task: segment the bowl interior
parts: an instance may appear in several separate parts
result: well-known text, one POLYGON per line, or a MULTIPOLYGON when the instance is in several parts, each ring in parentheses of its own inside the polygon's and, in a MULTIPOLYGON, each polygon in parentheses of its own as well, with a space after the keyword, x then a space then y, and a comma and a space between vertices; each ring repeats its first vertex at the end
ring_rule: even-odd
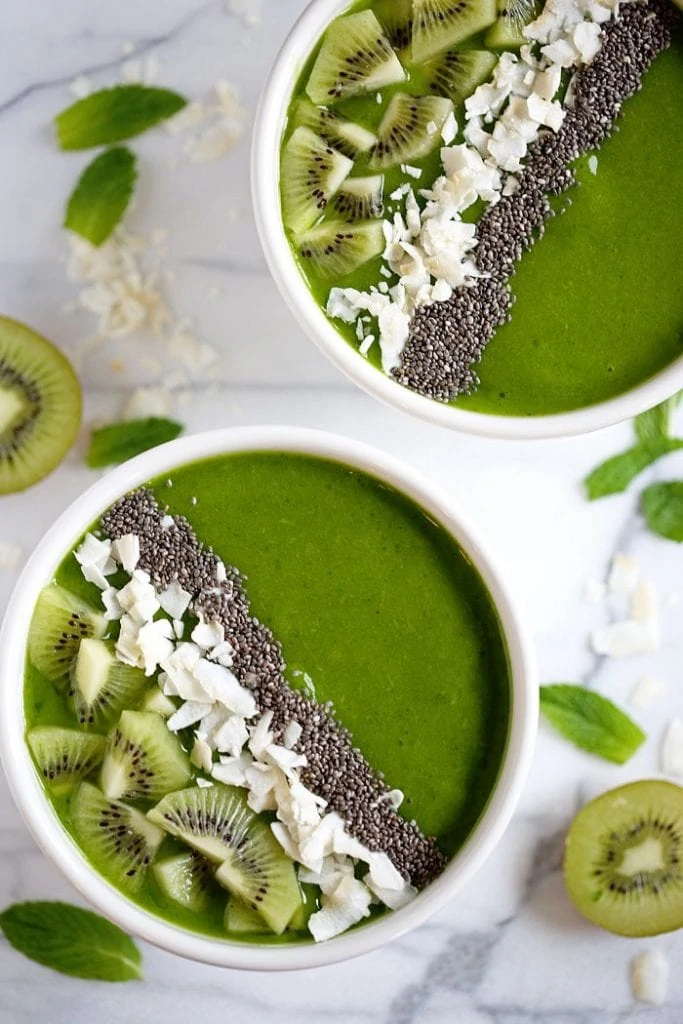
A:
POLYGON ((145 454, 107 475, 73 504, 52 527, 30 559, 11 598, 0 638, 0 675, 6 682, 0 693, 0 754, 16 803, 39 844, 90 902, 123 928, 174 953, 217 965, 257 969, 294 969, 335 962, 375 948, 426 920, 460 888, 492 850, 509 821, 520 792, 532 752, 537 712, 537 690, 531 646, 507 590, 474 532, 429 483, 394 459, 364 445, 329 434, 290 428, 241 428, 180 439, 145 454), (412 498, 451 533, 481 576, 496 607, 509 653, 512 686, 508 744, 493 792, 479 822, 440 878, 406 907, 326 943, 262 947, 201 937, 156 917, 131 902, 93 870, 63 828, 45 796, 24 741, 23 680, 28 629, 37 596, 77 538, 116 498, 154 477, 183 464, 216 455, 257 450, 300 452, 332 459, 370 473, 412 498))

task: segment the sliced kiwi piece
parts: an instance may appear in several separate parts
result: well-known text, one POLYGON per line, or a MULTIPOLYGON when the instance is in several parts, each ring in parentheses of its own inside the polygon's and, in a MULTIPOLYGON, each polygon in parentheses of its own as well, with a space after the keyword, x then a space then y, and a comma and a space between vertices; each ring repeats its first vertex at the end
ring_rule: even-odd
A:
POLYGON ((72 805, 72 818, 75 835, 81 847, 97 869, 108 879, 132 889, 140 888, 147 869, 164 837, 164 832, 147 819, 142 813, 117 801, 107 799, 101 791, 89 783, 83 783, 77 792, 72 805))
POLYGON ((284 853, 267 825, 248 807, 241 791, 233 787, 216 784, 209 788, 191 788, 167 795, 148 815, 150 820, 220 865, 215 878, 235 896, 261 915, 272 931, 282 933, 302 900, 293 863, 284 853))
POLYGON ((376 141, 376 136, 361 125, 346 120, 337 113, 324 107, 316 106, 304 97, 296 102, 293 114, 293 122, 298 126, 308 127, 337 150, 352 160, 371 149, 376 141))
POLYGON ((73 660, 77 654, 82 640, 102 636, 106 628, 105 618, 80 598, 56 584, 50 584, 41 591, 32 617, 28 640, 28 655, 31 662, 40 672, 53 682, 66 685, 73 660))
POLYGON ((85 776, 101 763, 104 753, 105 737, 56 726, 43 726, 32 729, 27 735, 27 741, 38 769, 48 788, 56 795, 61 795, 71 790, 85 776))
POLYGON ((566 840, 564 867, 565 882, 569 895, 579 911, 592 922, 608 930, 624 936, 651 936, 683 927, 683 788, 672 783, 658 780, 648 780, 625 785, 606 793, 584 806, 573 821, 566 840))
POLYGON ((214 869, 210 863, 194 851, 188 851, 158 862, 153 865, 153 872, 160 889, 167 898, 193 912, 199 913, 207 908, 214 869))
POLYGON ((406 75, 398 57, 377 18, 370 10, 360 12, 335 19, 326 32, 306 88, 307 94, 315 104, 327 105, 342 99, 365 92, 379 90, 388 85, 405 80, 406 75))
POLYGON ((111 799, 142 799, 157 800, 165 794, 187 784, 191 776, 189 760, 182 748, 179 738, 169 730, 165 721, 156 712, 134 711, 123 711, 118 723, 108 736, 101 776, 101 784, 104 794, 111 799))
POLYGON ((177 708, 173 701, 168 697, 157 687, 152 687, 144 696, 139 705, 139 710, 144 711, 154 712, 160 715, 165 719, 170 718, 175 712, 177 708))
POLYGON ((45 477, 59 464, 74 441, 81 422, 81 391, 77 376, 65 356, 47 340, 22 324, 0 316, 0 495, 23 490, 45 477))
POLYGON ((401 92, 392 96, 378 130, 378 140, 371 151, 370 166, 374 169, 382 169, 412 160, 417 160, 425 156, 442 144, 441 129, 453 108, 452 100, 441 96, 428 96, 416 97, 401 92))
POLYGON ((458 104, 472 94, 479 85, 488 80, 497 61, 495 55, 485 50, 467 50, 451 49, 438 56, 424 66, 428 92, 448 97, 458 104))
POLYGON ((540 10, 540 4, 535 0, 498 0, 498 18, 486 34, 485 41, 486 45, 498 49, 507 49, 518 48, 528 41, 523 34, 523 29, 536 18, 540 10))
POLYGON ((384 179, 382 175, 375 175, 366 177, 348 178, 332 201, 332 208, 345 221, 352 222, 382 217, 384 209, 383 198, 384 179))
POLYGON ((296 235, 306 230, 319 219, 330 199, 336 192, 350 172, 353 162, 308 128, 300 125, 294 132, 284 147, 281 174, 281 188, 285 223, 296 235))
POLYGON ((413 0, 413 19, 412 60, 417 64, 421 64, 495 22, 498 14, 496 0, 413 0))
POLYGON ((399 59, 407 63, 410 59, 413 24, 413 0, 379 0, 374 6, 374 11, 386 34, 393 48, 398 51, 399 59))
POLYGON ((248 906, 240 900, 231 897, 226 907, 224 918, 224 923, 226 931, 237 934, 258 934, 269 933, 271 930, 259 913, 248 906))
POLYGON ((350 224, 339 221, 328 220, 299 237, 299 254, 303 265, 309 264, 325 277, 332 280, 341 278, 379 254, 384 250, 386 244, 381 221, 377 220, 350 224))
POLYGON ((123 709, 130 704, 135 704, 140 694, 148 683, 143 670, 124 664, 116 657, 114 643, 94 637, 83 639, 71 668, 71 691, 78 720, 85 727, 106 727, 116 720, 123 709))

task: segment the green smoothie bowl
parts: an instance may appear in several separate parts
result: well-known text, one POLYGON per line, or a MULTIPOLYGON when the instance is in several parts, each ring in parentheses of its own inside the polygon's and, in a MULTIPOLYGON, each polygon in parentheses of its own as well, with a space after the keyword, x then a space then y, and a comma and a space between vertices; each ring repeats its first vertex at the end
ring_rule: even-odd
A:
POLYGON ((252 183, 255 216, 266 258, 280 291, 305 331, 337 367, 374 397, 434 423, 471 433, 516 438, 567 436, 608 426, 653 406, 683 387, 683 176, 683 33, 673 0, 617 3, 607 0, 441 0, 312 0, 281 49, 263 93, 254 133, 252 183))
POLYGON ((537 720, 537 685, 530 643, 502 580, 472 529, 441 494, 412 470, 378 451, 337 436, 290 428, 244 428, 184 438, 141 456, 101 479, 58 520, 32 556, 11 600, 1 634, 0 752, 13 795, 36 840, 86 898, 121 927, 172 952, 219 966, 273 970, 311 967, 358 955, 413 929, 446 904, 491 853, 513 814, 531 758, 537 720))

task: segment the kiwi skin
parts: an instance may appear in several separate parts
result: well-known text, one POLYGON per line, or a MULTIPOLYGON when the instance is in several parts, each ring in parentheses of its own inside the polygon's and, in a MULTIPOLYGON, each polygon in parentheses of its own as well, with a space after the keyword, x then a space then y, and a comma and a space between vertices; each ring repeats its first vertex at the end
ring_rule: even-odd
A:
POLYGON ((580 913, 592 922, 616 934, 631 937, 653 936, 683 927, 683 787, 661 780, 646 780, 625 785, 602 795, 582 808, 572 823, 565 842, 564 877, 568 894, 580 913))

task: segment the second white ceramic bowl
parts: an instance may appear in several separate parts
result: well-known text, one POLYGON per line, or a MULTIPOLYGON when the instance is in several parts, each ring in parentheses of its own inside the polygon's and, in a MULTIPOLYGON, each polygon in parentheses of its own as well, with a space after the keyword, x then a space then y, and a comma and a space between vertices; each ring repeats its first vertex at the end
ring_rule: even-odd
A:
POLYGON ((312 0, 286 39, 276 59, 263 91, 254 126, 252 154, 252 195, 256 223, 267 262, 273 277, 285 301, 305 332, 339 370, 368 393, 387 404, 427 421, 462 432, 492 437, 516 439, 537 439, 572 436, 596 430, 628 419, 659 403, 683 388, 683 358, 633 389, 608 401, 561 414, 527 417, 509 417, 484 414, 437 402, 405 388, 373 366, 348 344, 316 303, 296 264, 283 226, 279 191, 281 142, 293 88, 308 57, 329 23, 349 6, 349 0, 312 0))

